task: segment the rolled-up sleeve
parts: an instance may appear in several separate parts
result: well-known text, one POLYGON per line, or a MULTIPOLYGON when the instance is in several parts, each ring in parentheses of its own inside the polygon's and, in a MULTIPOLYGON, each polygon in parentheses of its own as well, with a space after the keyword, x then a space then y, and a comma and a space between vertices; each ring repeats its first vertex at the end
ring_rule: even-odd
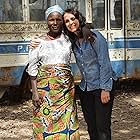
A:
POLYGON ((38 47, 34 48, 30 48, 29 51, 28 60, 29 64, 27 70, 28 74, 31 76, 36 76, 38 72, 38 68, 39 58, 38 53, 39 55, 39 48, 41 47, 38 47))

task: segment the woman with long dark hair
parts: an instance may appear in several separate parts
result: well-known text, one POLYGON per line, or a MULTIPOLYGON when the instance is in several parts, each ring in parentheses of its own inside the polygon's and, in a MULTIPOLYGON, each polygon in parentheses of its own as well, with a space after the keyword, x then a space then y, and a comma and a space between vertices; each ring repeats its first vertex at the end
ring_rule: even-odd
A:
POLYGON ((81 72, 82 78, 82 79, 79 86, 80 88, 79 95, 83 112, 88 128, 89 135, 91 140, 111 140, 111 117, 112 109, 113 105, 114 95, 112 91, 113 83, 114 80, 118 80, 115 74, 112 69, 109 57, 108 48, 107 43, 105 39, 98 31, 92 30, 91 30, 87 27, 85 17, 83 17, 81 13, 79 11, 72 9, 67 9, 66 11, 65 9, 63 16, 65 25, 64 26, 64 32, 69 36, 71 41, 73 44, 73 50, 76 60, 76 62, 81 72))

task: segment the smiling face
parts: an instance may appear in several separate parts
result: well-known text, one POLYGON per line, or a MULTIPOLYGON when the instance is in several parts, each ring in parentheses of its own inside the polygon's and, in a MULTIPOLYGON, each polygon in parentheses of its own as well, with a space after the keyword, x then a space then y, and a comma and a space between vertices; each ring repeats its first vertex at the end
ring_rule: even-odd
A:
POLYGON ((48 29, 49 27, 50 32, 57 34, 60 34, 62 32, 63 24, 63 19, 61 14, 57 12, 54 12, 50 14, 47 19, 48 29))
POLYGON ((77 33, 76 32, 79 28, 79 20, 77 19, 76 18, 73 14, 69 13, 66 12, 63 17, 64 19, 65 25, 67 29, 71 32, 77 33))

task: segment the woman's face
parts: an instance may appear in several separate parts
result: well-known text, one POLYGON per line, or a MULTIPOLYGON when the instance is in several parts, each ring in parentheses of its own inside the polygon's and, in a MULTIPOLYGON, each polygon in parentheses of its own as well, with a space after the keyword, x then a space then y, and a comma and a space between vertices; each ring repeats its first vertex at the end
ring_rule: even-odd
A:
POLYGON ((48 29, 49 27, 50 32, 57 33, 62 32, 63 24, 63 19, 61 14, 57 12, 54 12, 50 14, 47 19, 48 29))
POLYGON ((65 13, 64 16, 64 20, 66 28, 71 32, 76 32, 77 31, 79 27, 79 23, 78 19, 76 19, 74 15, 70 13, 65 13))

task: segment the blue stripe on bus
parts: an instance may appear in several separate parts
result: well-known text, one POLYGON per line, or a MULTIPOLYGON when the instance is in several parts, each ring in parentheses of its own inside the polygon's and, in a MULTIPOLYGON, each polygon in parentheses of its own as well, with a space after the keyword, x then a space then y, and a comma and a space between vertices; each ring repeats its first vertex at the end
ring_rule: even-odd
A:
POLYGON ((29 47, 28 49, 29 42, 7 42, 3 43, 5 42, 0 42, 0 54, 13 53, 28 53, 29 51, 29 47))
POLYGON ((117 48, 115 49, 120 48, 140 48, 140 38, 136 37, 138 38, 126 38, 128 39, 120 38, 115 38, 115 41, 109 41, 108 43, 109 49, 113 49, 117 48), (124 42, 125 40, 125 44, 124 42))
POLYGON ((140 48, 140 39, 138 40, 129 40, 128 43, 127 48, 140 48))
MULTIPOLYGON (((14 41, 10 42, 0 42, 0 54, 9 53, 28 53, 29 49, 28 50, 29 41, 14 41)), ((120 38, 115 38, 115 41, 111 42, 108 42, 109 49, 126 48, 140 48, 140 38, 136 37, 138 38, 126 38, 128 39, 120 38), (126 43, 124 44, 124 41, 126 41, 126 43), (127 46, 123 46, 125 45, 126 45, 127 46)))

